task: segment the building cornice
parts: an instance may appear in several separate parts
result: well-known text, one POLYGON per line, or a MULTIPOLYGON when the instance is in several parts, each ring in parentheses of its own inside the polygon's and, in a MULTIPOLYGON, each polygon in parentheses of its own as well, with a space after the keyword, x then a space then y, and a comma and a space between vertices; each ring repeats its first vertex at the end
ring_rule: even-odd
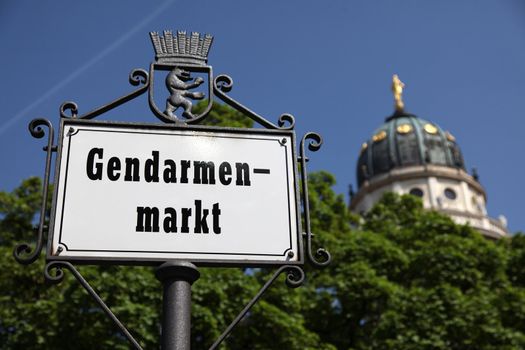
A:
POLYGON ((486 194, 481 184, 470 175, 460 168, 453 168, 445 166, 441 166, 432 164, 427 164, 425 165, 409 166, 396 168, 387 173, 375 176, 374 178, 365 181, 358 191, 351 200, 349 208, 352 210, 361 202, 366 195, 378 189, 389 185, 395 182, 419 178, 425 178, 432 177, 445 178, 460 181, 464 181, 476 191, 484 196, 486 202, 486 194))

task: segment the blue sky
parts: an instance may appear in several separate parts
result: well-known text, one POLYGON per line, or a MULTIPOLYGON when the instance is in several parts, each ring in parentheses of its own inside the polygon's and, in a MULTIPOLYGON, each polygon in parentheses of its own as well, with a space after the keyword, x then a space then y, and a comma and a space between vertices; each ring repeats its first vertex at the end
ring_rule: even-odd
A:
MULTIPOLYGON (((346 194, 349 182, 355 184, 355 164, 360 146, 394 109, 390 88, 392 74, 397 73, 405 84, 405 103, 407 111, 434 122, 455 135, 462 149, 468 168, 476 167, 488 195, 488 209, 491 216, 506 215, 511 231, 525 230, 524 200, 525 104, 525 2, 519 0, 493 1, 478 0, 454 1, 389 0, 293 1, 252 2, 248 1, 47 1, 7 1, 0 2, 0 62, 2 69, 0 131, 0 190, 12 190, 27 176, 44 174, 44 141, 32 138, 27 131, 27 122, 36 117, 45 117, 58 124, 58 107, 66 100, 77 101, 81 114, 106 103, 132 90, 126 79, 131 69, 148 67, 154 55, 147 32, 168 29, 209 33, 216 36, 208 59, 216 74, 230 74, 235 84, 230 95, 272 121, 286 111, 296 117, 298 136, 310 131, 319 132, 326 140, 321 150, 311 156, 310 170, 325 169, 335 174, 338 181, 337 192, 346 194)), ((156 122, 144 96, 109 114, 105 118, 156 122)))

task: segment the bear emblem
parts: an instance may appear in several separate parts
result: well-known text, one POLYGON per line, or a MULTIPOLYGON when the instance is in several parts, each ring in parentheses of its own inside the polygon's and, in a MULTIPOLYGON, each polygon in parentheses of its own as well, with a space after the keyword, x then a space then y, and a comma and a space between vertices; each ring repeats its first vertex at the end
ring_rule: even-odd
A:
POLYGON ((192 112, 192 107, 193 105, 191 99, 199 100, 204 98, 204 93, 200 92, 192 92, 188 90, 199 87, 204 81, 204 79, 200 77, 193 79, 190 72, 180 67, 176 67, 166 76, 166 84, 167 88, 171 94, 167 100, 165 113, 171 118, 178 119, 174 113, 177 108, 181 107, 184 109, 182 116, 188 119, 192 119, 196 117, 192 112))

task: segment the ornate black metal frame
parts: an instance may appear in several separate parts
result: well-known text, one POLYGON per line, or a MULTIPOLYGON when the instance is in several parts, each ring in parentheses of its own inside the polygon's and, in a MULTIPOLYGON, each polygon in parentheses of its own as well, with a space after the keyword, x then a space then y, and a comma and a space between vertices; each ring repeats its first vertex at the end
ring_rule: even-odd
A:
MULTIPOLYGON (((30 264, 38 259, 44 245, 45 235, 49 234, 46 224, 46 218, 52 159, 58 148, 54 139, 55 135, 53 125, 48 119, 38 118, 29 122, 29 131, 34 138, 43 138, 46 134, 43 127, 47 127, 47 146, 43 148, 46 153, 46 158, 42 198, 35 248, 26 242, 15 247, 13 255, 20 264, 30 264)), ((181 126, 200 123, 208 116, 209 109, 202 115, 194 119, 180 120, 169 120, 154 105, 152 94, 152 81, 150 75, 144 69, 135 69, 130 73, 129 83, 139 88, 109 103, 79 116, 77 103, 69 101, 64 103, 60 106, 60 117, 87 120, 92 119, 121 105, 143 94, 149 90, 150 94, 149 102, 151 110, 161 121, 181 126)), ((331 256, 327 250, 320 248, 313 252, 312 243, 313 235, 311 231, 307 179, 307 163, 309 159, 306 154, 307 147, 312 153, 318 151, 322 144, 322 138, 318 133, 308 132, 301 138, 298 158, 300 177, 302 189, 301 197, 304 219, 304 231, 302 235, 306 243, 306 253, 309 263, 316 267, 322 267, 330 264, 331 256)), ((259 115, 226 94, 232 90, 233 82, 228 75, 220 75, 213 79, 213 84, 209 91, 210 106, 215 96, 231 107, 241 112, 265 128, 281 130, 293 130, 295 125, 295 118, 289 114, 281 114, 276 124, 259 115)), ((137 349, 143 349, 74 266, 68 261, 47 260, 44 273, 46 279, 51 282, 58 283, 64 278, 63 268, 71 271, 74 276, 115 324, 132 345, 137 349)), ((301 286, 305 279, 305 273, 301 265, 281 265, 260 290, 231 323, 210 349, 216 349, 270 286, 283 272, 287 272, 286 282, 289 287, 295 288, 301 286)), ((149 71, 153 72, 153 63, 149 71)))

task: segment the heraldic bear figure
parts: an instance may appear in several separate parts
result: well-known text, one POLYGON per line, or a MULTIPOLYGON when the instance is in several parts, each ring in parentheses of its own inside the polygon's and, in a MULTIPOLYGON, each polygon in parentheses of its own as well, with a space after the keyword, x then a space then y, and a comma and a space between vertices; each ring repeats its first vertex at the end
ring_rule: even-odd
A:
POLYGON ((195 78, 194 82, 188 82, 192 80, 190 72, 179 67, 175 67, 166 77, 166 85, 171 94, 167 100, 165 113, 172 118, 177 119, 177 117, 174 113, 177 108, 183 107, 184 109, 182 116, 189 119, 192 119, 196 117, 192 114, 192 102, 190 99, 204 99, 204 93, 200 92, 193 92, 187 91, 201 85, 204 81, 204 79, 200 77, 195 78))

